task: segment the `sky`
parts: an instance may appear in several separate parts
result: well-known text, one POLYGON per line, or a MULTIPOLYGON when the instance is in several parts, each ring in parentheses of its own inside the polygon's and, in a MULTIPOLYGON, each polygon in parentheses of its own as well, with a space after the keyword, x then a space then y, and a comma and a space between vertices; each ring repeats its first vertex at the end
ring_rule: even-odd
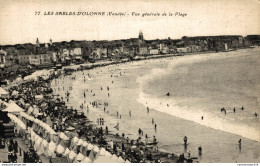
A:
POLYGON ((197 36, 220 35, 239 35, 260 34, 260 0, 162 0, 158 1, 154 0, 105 0, 96 1, 92 0, 4 0, 0 0, 0 45, 24 43, 35 43, 37 37, 41 43, 48 42, 51 38, 53 42, 76 40, 111 40, 133 38, 137 38, 140 31, 142 31, 145 39, 165 39, 169 37, 173 39, 177 39, 183 36, 197 36), (94 12, 105 12, 106 16, 59 15, 55 15, 56 12, 94 12), (127 14, 124 16, 107 16, 107 12, 122 12, 127 14), (160 16, 149 16, 142 17, 142 13, 160 13, 160 16), (54 15, 44 15, 45 12, 54 12, 54 15), (132 16, 132 12, 140 13, 140 16, 132 16), (187 14, 183 17, 174 13, 187 14), (169 17, 169 12, 174 15, 169 17), (165 12, 167 16, 161 16, 165 12), (39 11, 40 15, 35 14, 39 11))

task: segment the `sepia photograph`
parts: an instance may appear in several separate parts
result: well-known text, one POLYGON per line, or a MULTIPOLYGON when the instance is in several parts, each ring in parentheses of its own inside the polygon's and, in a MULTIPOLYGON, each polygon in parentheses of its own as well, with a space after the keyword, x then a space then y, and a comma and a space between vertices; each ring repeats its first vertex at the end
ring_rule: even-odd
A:
POLYGON ((180 163, 193 164, 208 164, 246 166, 257 166, 260 162, 260 4, 259 0, 117 0, 0 0, 0 166, 6 166, 20 164, 20 166, 43 164, 62 164, 79 165, 83 163, 102 163, 106 165, 117 163, 130 164, 134 163, 159 164, 170 163, 174 165, 180 163))

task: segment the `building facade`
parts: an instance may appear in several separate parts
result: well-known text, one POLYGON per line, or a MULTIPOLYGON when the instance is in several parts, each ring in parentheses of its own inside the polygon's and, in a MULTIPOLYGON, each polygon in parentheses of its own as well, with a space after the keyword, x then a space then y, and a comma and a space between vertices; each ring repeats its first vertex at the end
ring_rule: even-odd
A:
POLYGON ((36 55, 31 55, 29 56, 29 60, 30 64, 37 65, 37 66, 40 65, 51 65, 53 62, 51 56, 51 54, 40 54, 36 55))
POLYGON ((140 47, 139 50, 139 55, 148 55, 149 53, 148 48, 146 47, 140 47))
POLYGON ((150 49, 149 52, 150 55, 158 55, 159 53, 159 49, 150 49))
POLYGON ((0 52, 0 68, 3 68, 6 64, 6 60, 7 52, 1 49, 0 52))
POLYGON ((26 65, 30 64, 30 58, 29 60, 30 55, 20 55, 22 54, 18 55, 18 63, 21 65, 26 65))

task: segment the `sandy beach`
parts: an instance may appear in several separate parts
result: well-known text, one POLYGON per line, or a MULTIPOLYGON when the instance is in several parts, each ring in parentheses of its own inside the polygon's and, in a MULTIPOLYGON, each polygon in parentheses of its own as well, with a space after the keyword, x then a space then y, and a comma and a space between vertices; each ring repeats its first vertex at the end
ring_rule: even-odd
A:
POLYGON ((97 118, 104 118, 105 122, 104 126, 108 126, 110 130, 114 133, 124 134, 131 139, 136 139, 140 136, 137 131, 140 127, 143 131, 142 140, 147 133, 150 142, 155 135, 159 143, 159 150, 180 154, 190 152, 191 156, 198 157, 200 162, 248 162, 259 161, 260 150, 259 135, 259 118, 254 118, 253 113, 258 111, 259 116, 259 104, 257 103, 259 95, 255 89, 259 89, 258 80, 251 80, 253 86, 248 88, 242 83, 241 87, 235 87, 238 91, 233 93, 235 97, 241 90, 244 94, 239 100, 231 95, 226 97, 233 99, 228 101, 238 101, 233 103, 225 103, 225 98, 221 95, 222 91, 230 90, 233 85, 221 89, 221 85, 201 91, 208 88, 199 86, 202 81, 208 81, 206 85, 210 84, 210 79, 218 78, 223 81, 222 75, 227 71, 221 70, 225 66, 230 66, 233 73, 237 72, 249 76, 244 79, 255 78, 253 71, 258 72, 260 70, 253 67, 260 61, 255 61, 254 57, 258 57, 259 48, 250 50, 240 50, 232 52, 222 53, 214 53, 199 55, 190 55, 182 57, 173 57, 158 59, 139 61, 113 65, 76 72, 70 75, 53 80, 51 86, 56 94, 60 94, 64 99, 68 106, 81 110, 80 105, 84 106, 82 110, 90 119, 96 123, 97 118), (236 107, 237 109, 236 117, 232 116, 233 112, 228 112, 226 116, 220 113, 220 107, 226 107, 229 111, 236 107), (234 69, 234 61, 240 68, 245 67, 245 71, 250 71, 251 75, 241 72, 242 70, 234 69), (183 137, 188 136, 188 145, 186 149, 183 145, 183 137), (95 109, 90 103, 96 101, 101 104, 95 109), (202 156, 198 155, 198 148, 200 145, 203 149, 202 156), (238 148, 238 140, 242 137, 242 149, 238 148), (67 90, 70 94, 69 101, 64 97, 67 90), (210 93, 214 93, 215 99, 204 95, 210 93), (249 59, 247 68, 243 63, 245 58, 249 59), (209 77, 212 69, 218 69, 211 73, 219 77, 209 77), (238 110, 241 106, 245 107, 244 113, 238 110), (109 104, 104 111, 104 101, 109 104), (119 130, 113 128, 119 123, 119 130), (168 97, 165 95, 168 91, 171 95, 168 97), (229 124, 231 118, 234 125, 229 124), (200 76, 193 74, 199 72, 200 76), (205 117, 201 122, 201 116, 205 117), (198 88, 189 89, 192 87, 199 87, 198 88), (155 131, 155 124, 158 126, 155 131), (148 114, 147 107, 150 109, 148 114), (216 67, 222 64, 222 67, 216 67), (154 118, 154 124, 151 123, 154 118), (75 80, 71 79, 75 76, 75 80), (255 94, 250 96, 247 94, 255 94), (223 98, 222 102, 219 98, 223 98))

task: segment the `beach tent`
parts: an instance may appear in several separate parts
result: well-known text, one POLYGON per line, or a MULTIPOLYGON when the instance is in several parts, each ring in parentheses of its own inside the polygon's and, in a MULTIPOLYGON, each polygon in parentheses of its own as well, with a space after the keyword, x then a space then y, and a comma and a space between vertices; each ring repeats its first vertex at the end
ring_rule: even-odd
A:
POLYGON ((99 148, 96 144, 93 149, 94 152, 97 153, 99 152, 99 148))
POLYGON ((92 163, 92 161, 87 157, 86 157, 80 162, 83 163, 92 163))
POLYGON ((64 147, 59 144, 57 147, 56 152, 60 154, 63 154, 65 151, 64 147))
POLYGON ((79 140, 79 138, 75 136, 71 141, 70 149, 72 149, 70 150, 74 149, 77 144, 77 143, 79 140))
POLYGON ((90 143, 89 143, 87 149, 87 150, 91 150, 95 147, 90 143))
POLYGON ((77 142, 77 146, 79 146, 83 144, 83 140, 81 139, 80 138, 77 142))
POLYGON ((118 158, 114 153, 111 158, 111 160, 115 160, 114 161, 118 160, 118 158))
POLYGON ((80 153, 76 155, 78 156, 75 157, 75 160, 79 162, 83 160, 85 157, 86 156, 82 156, 84 155, 80 153))
POLYGON ((105 155, 107 151, 102 147, 100 150, 99 155, 100 156, 105 156, 105 155))
POLYGON ((95 161, 93 160, 95 159, 93 150, 91 150, 90 155, 89 153, 88 157, 91 161, 95 161))
POLYGON ((112 156, 112 154, 110 152, 106 151, 105 154, 105 156, 111 158, 112 156))
POLYGON ((120 163, 125 163, 125 160, 120 156, 119 158, 118 156, 117 162, 120 163))
POLYGON ((0 97, 6 98, 7 96, 8 98, 9 93, 2 88, 0 86, 0 97))
POLYGON ((44 139, 42 139, 42 141, 40 145, 40 149, 38 151, 37 149, 37 154, 40 155, 44 154, 44 152, 48 145, 48 142, 44 139))
POLYGON ((89 142, 85 141, 84 141, 82 146, 81 144, 80 151, 81 153, 86 156, 87 154, 88 149, 87 151, 88 143, 89 142))
POLYGON ((70 151, 68 158, 69 158, 69 162, 73 162, 74 158, 75 160, 76 154, 74 151, 70 151))
POLYGON ((125 163, 132 163, 128 160, 126 160, 125 163))
POLYGON ((82 146, 87 147, 88 146, 88 142, 86 141, 84 141, 82 146))
POLYGON ((64 153, 65 156, 68 156, 70 153, 70 151, 67 147, 64 153))
POLYGON ((55 153, 56 147, 55 143, 52 141, 51 141, 46 148, 44 152, 44 154, 46 157, 50 157, 55 158, 56 157, 55 153))
POLYGON ((18 106, 15 102, 11 101, 8 105, 8 107, 3 110, 4 112, 15 113, 19 113, 25 111, 25 110, 18 106))

